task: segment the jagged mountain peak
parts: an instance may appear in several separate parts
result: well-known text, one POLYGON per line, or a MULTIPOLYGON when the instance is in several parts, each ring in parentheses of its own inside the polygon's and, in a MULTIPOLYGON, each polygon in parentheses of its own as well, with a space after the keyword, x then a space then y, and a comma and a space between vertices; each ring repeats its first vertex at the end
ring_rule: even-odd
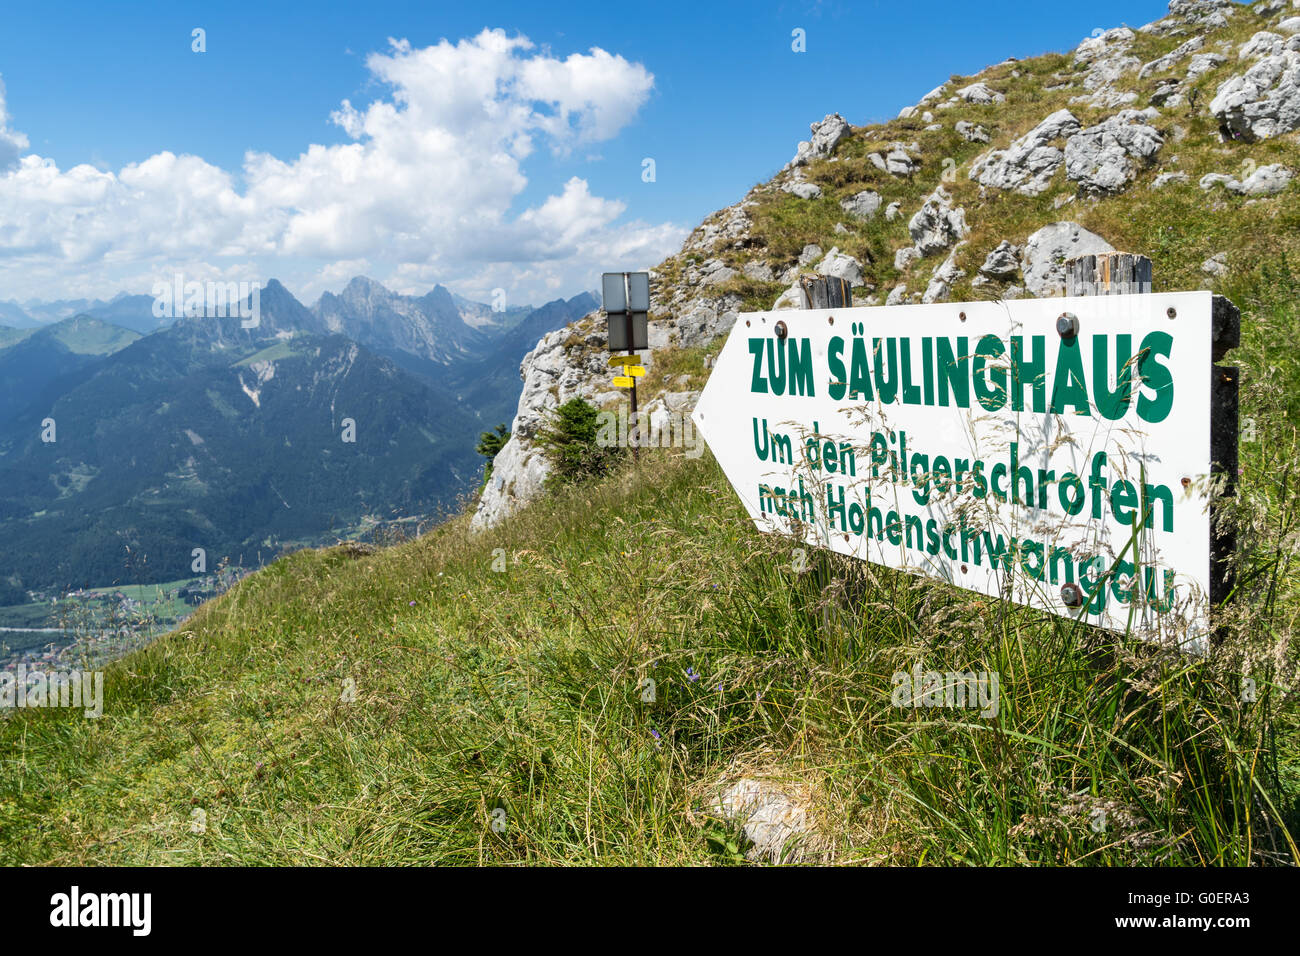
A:
POLYGON ((340 292, 338 298, 353 303, 359 304, 380 302, 387 303, 403 297, 389 289, 380 282, 367 276, 358 275, 352 278, 340 292))

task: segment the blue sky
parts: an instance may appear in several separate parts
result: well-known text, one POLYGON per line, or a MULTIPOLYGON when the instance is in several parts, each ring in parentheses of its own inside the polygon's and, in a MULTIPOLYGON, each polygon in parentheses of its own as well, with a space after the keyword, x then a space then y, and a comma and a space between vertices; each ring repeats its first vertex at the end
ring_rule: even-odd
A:
POLYGON ((1089 5, 1020 2, 804 3, 389 3, 34 4, 6 11, 0 38, 0 136, 24 137, 25 177, 0 149, 0 202, 26 223, 8 243, 0 223, 0 299, 112 293, 174 268, 280 277, 306 300, 345 282, 352 268, 414 290, 441 281, 464 293, 483 297, 494 286, 509 285, 517 302, 574 294, 606 267, 644 266, 676 248, 684 232, 786 163, 813 120, 837 110, 855 125, 890 117, 954 73, 971 74, 1003 58, 1070 49, 1097 28, 1141 25, 1165 15, 1161 0, 1100 0, 1089 5), (501 161, 490 130, 443 103, 475 51, 464 46, 488 27, 529 39, 496 63, 537 61, 529 93, 502 108, 533 100, 538 114, 518 126, 530 143, 501 161), (347 99, 359 116, 377 101, 401 112, 401 81, 421 90, 426 115, 381 141, 330 119, 347 99), (568 90, 585 82, 609 97, 584 113, 583 92, 571 95, 568 133, 547 127, 549 83, 568 90), (430 75, 418 53, 445 40, 453 74, 430 75), (153 163, 123 177, 123 170, 161 154, 196 157, 191 167, 153 163), (572 55, 590 56, 595 47, 620 60, 576 64, 576 81, 562 69, 572 55), (388 177, 409 190, 411 209, 398 195, 366 196, 388 177), (441 133, 436 151, 420 157, 420 122, 441 133), (448 154, 466 158, 460 179, 439 174, 448 154), (351 153, 360 144, 356 160, 370 167, 350 193, 351 153), (436 228, 419 237, 415 214, 423 201, 436 228), (206 30, 206 53, 191 52, 194 27, 206 30), (656 182, 641 182, 642 159, 655 159, 656 182), (311 162, 298 162, 313 144, 334 151, 311 162), (807 52, 792 52, 791 31, 805 30, 807 52), (81 163, 111 178, 66 176, 81 163), (375 70, 371 55, 392 59, 387 79, 375 70), (250 173, 249 151, 266 159, 250 173), (574 135, 587 118, 595 129, 574 135))

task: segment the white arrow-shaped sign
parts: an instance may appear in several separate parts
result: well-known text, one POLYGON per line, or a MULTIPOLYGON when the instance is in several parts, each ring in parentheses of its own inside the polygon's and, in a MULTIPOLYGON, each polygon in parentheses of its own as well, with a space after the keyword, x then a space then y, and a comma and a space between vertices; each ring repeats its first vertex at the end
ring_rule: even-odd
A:
POLYGON ((1194 292, 740 314, 692 417, 760 531, 790 534, 792 539, 1139 636, 1199 646, 1207 633, 1211 568, 1210 517, 1212 302, 1209 292, 1194 292))

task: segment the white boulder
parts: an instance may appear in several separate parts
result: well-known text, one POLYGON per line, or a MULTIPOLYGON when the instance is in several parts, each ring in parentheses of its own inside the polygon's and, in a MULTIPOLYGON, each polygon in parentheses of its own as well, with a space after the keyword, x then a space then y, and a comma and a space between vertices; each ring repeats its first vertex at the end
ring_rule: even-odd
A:
POLYGON ((956 91, 956 95, 965 102, 978 105, 984 105, 1005 102, 1005 95, 992 89, 982 82, 977 82, 956 91))
POLYGON ((957 267, 956 258, 959 248, 966 243, 958 243, 942 264, 936 268, 922 298, 922 303, 931 303, 947 299, 951 291, 952 285, 965 275, 965 271, 957 267))
POLYGON ((908 228, 916 249, 923 257, 935 254, 948 248, 966 236, 969 231, 965 221, 965 209, 953 207, 951 197, 941 185, 929 197, 909 222, 908 228))
POLYGON ((1300 128, 1300 52, 1286 50, 1281 53, 1265 57, 1251 67, 1242 75, 1230 78, 1221 85, 1209 106, 1210 111, 1219 121, 1222 129, 1230 136, 1252 141, 1274 137, 1300 128))
POLYGON ((798 143, 796 155, 789 166, 806 166, 811 160, 829 157, 840 140, 851 130, 846 120, 837 112, 826 116, 822 121, 810 124, 811 140, 798 143))
POLYGON ((968 177, 987 187, 1010 190, 1029 196, 1041 194, 1049 187, 1051 179, 1064 160, 1064 152, 1051 142, 1075 134, 1081 128, 1078 119, 1068 110, 1062 109, 1048 116, 1032 130, 1012 143, 1006 150, 993 150, 978 158, 973 164, 968 177))
POLYGON ((840 202, 841 208, 848 214, 859 220, 870 220, 880 208, 882 200, 879 194, 871 190, 864 190, 840 202))
POLYGON ((1124 188, 1135 176, 1138 170, 1152 161, 1164 142, 1162 135, 1145 121, 1155 117, 1155 110, 1124 110, 1095 126, 1081 130, 1068 139, 1065 149, 1066 177, 1079 183, 1084 191, 1096 194, 1112 193, 1124 188))
POLYGON ((1064 289, 1066 277, 1064 263, 1072 257, 1115 251, 1114 247, 1100 236, 1071 221, 1061 221, 1041 228, 1028 238, 1021 252, 1021 265, 1025 285, 1033 295, 1042 297, 1061 293, 1064 289))
POLYGON ((804 200, 819 198, 822 194, 821 188, 815 184, 804 181, 795 181, 786 183, 780 187, 782 191, 804 200))
POLYGON ((822 275, 844 279, 854 286, 862 286, 864 277, 863 270, 860 262, 852 256, 841 252, 836 246, 820 261, 817 267, 817 272, 822 275))
POLYGON ((1014 277, 1020 270, 1020 248, 1007 240, 1003 240, 999 245, 989 252, 978 271, 983 276, 989 279, 1000 280, 1008 280, 1014 277))
POLYGON ((958 121, 954 127, 956 132, 969 142, 979 142, 986 143, 990 142, 990 137, 989 133, 983 126, 966 121, 958 121))

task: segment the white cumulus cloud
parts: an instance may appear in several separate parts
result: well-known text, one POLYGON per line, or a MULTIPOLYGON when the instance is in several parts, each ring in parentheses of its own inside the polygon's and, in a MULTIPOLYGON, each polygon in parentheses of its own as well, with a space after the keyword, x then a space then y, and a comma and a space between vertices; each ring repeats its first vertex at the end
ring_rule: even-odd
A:
POLYGON ((0 79, 0 170, 7 169, 14 164, 21 153, 27 149, 29 144, 26 136, 9 128, 9 119, 6 103, 5 87, 2 79, 0 79))
POLYGON ((559 58, 539 50, 525 37, 486 29, 472 38, 414 49, 406 40, 390 40, 388 51, 369 55, 366 65, 385 93, 364 106, 344 100, 330 118, 349 138, 343 144, 310 144, 298 157, 282 158, 251 150, 244 156, 241 179, 197 156, 162 152, 110 173, 82 164, 61 171, 53 161, 27 152, 27 138, 11 129, 0 85, 0 280, 9 298, 107 295, 148 274, 169 275, 177 263, 203 261, 226 273, 235 262, 279 278, 306 299, 341 283, 349 263, 366 263, 381 280, 443 282, 465 290, 506 288, 517 303, 591 287, 601 269, 650 265, 677 246, 687 231, 670 223, 620 222, 626 204, 593 194, 585 179, 573 175, 528 209, 516 206, 529 183, 526 162, 540 147, 567 163, 576 148, 614 138, 632 121, 653 90, 653 76, 641 65, 600 49, 559 58))

